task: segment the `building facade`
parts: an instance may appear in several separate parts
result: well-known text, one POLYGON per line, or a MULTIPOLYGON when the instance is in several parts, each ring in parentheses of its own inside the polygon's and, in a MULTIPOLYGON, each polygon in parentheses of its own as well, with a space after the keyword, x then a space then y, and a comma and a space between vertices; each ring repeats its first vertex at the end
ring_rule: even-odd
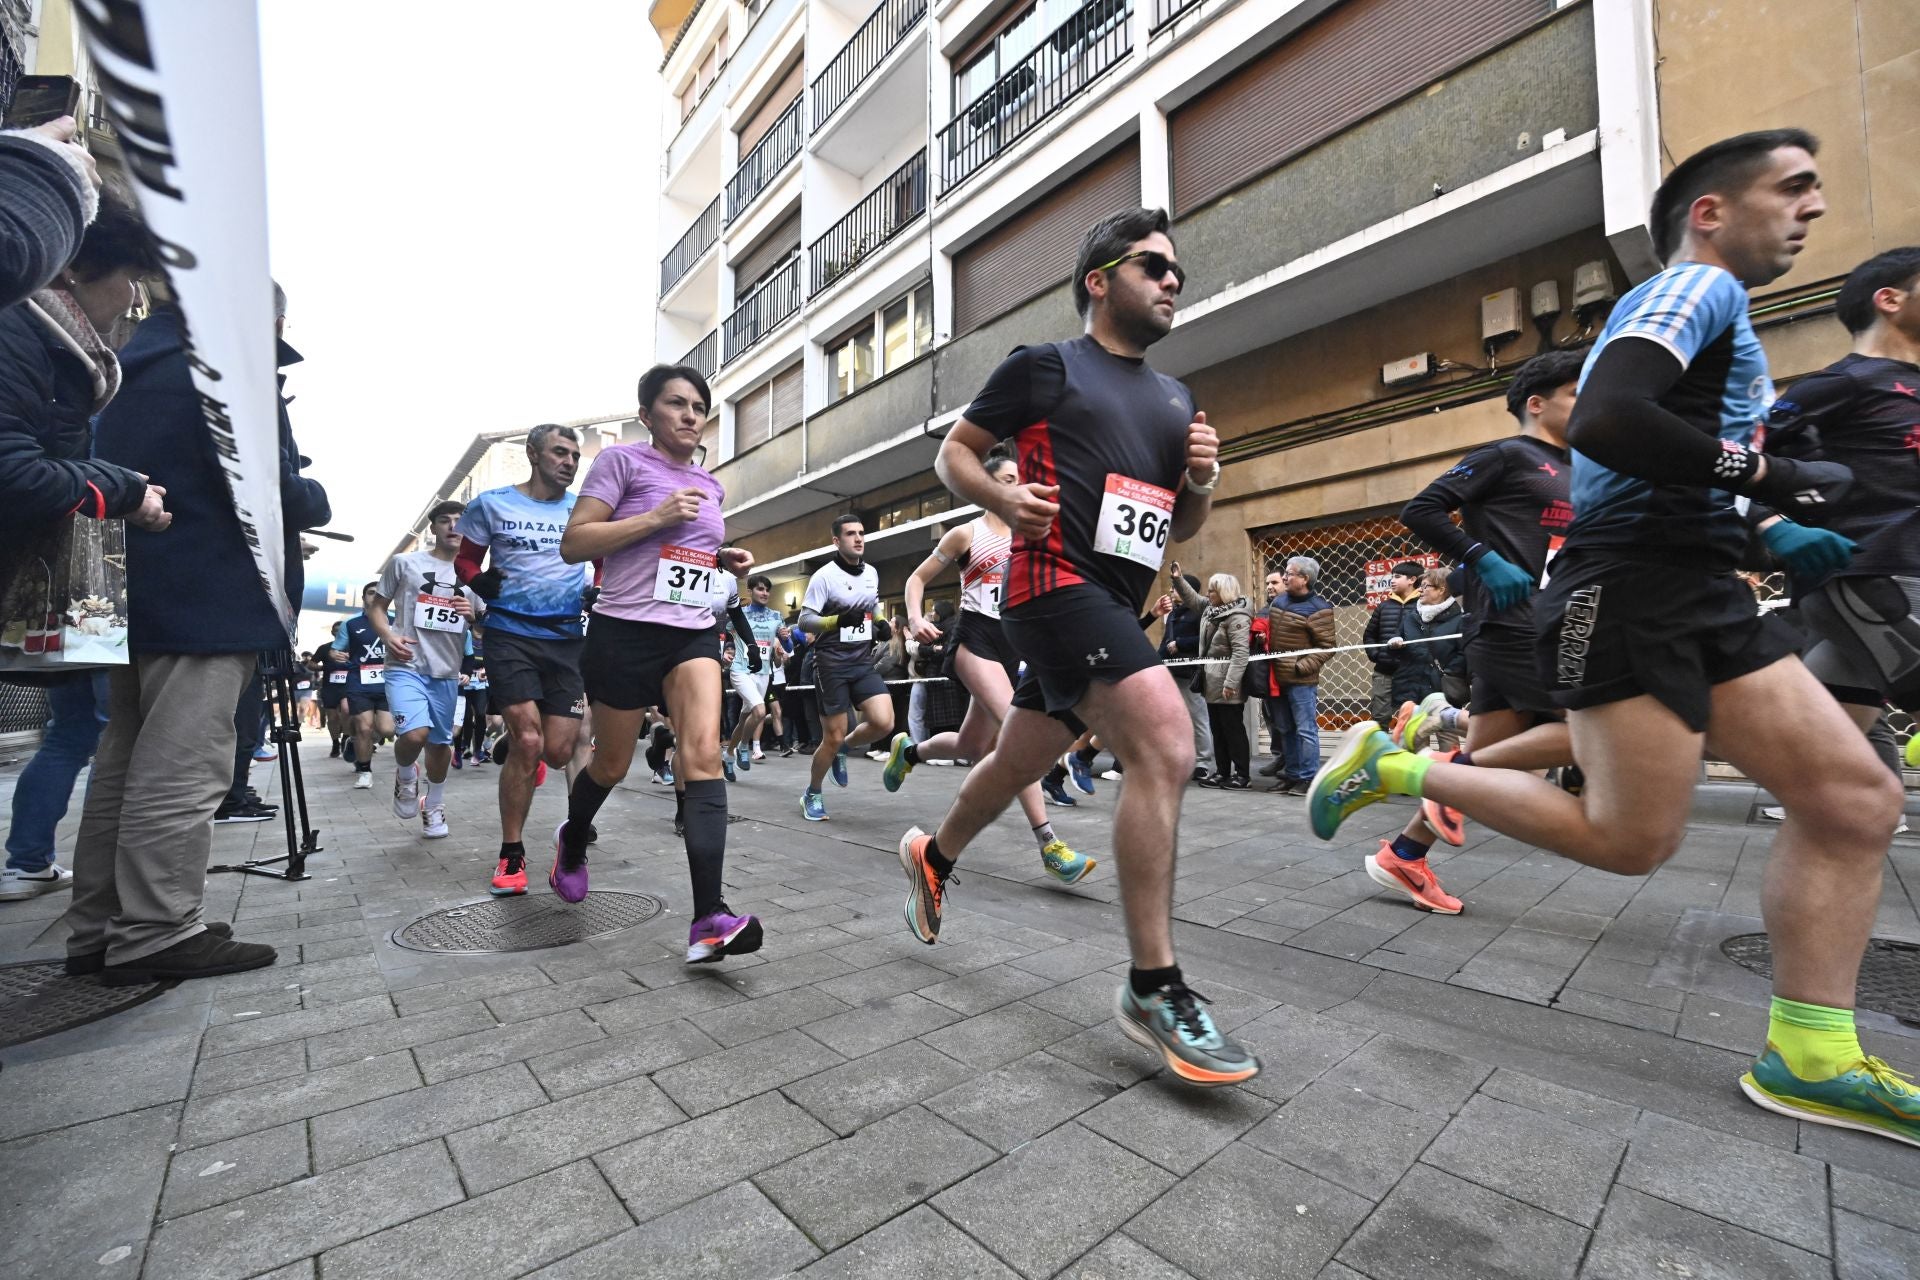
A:
MULTIPOLYGON (((1920 106, 1920 17, 1898 0, 1843 0, 1803 6, 1727 6, 1700 0, 921 0, 656 0, 650 12, 666 49, 658 356, 708 371, 716 400, 708 463, 727 488, 728 531, 770 571, 783 604, 826 556, 832 516, 858 511, 889 599, 959 510, 930 470, 940 437, 1011 348, 1079 332, 1068 287, 1080 234, 1096 217, 1131 204, 1167 207, 1189 277, 1173 332, 1149 358, 1188 383, 1224 442, 1224 477, 1209 526, 1177 556, 1191 570, 1234 572, 1250 585, 1293 552, 1319 558, 1345 643, 1364 626, 1368 566, 1414 549, 1394 513, 1463 451, 1514 429, 1501 400, 1510 369, 1547 345, 1577 345, 1603 322, 1612 298, 1656 270, 1644 215, 1663 168, 1708 140, 1747 129, 1798 123, 1819 133, 1831 212, 1795 270, 1754 299, 1755 319, 1783 381, 1829 361, 1846 347, 1830 306, 1839 277, 1873 251, 1920 240, 1920 167, 1911 162, 1920 106)), ((1362 661, 1345 656, 1326 673, 1332 712, 1366 703, 1362 661)))

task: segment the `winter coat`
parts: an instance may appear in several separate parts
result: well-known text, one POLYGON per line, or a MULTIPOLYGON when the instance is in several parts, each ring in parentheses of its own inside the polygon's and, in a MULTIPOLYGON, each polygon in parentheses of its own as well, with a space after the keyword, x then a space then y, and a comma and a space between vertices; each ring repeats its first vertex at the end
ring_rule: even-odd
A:
POLYGON ((1242 700, 1250 646, 1251 606, 1244 596, 1220 605, 1210 605, 1182 579, 1175 579, 1175 590, 1189 609, 1200 613, 1198 656, 1209 660, 1200 669, 1203 674, 1200 688, 1209 704, 1226 704, 1242 700))
POLYGON ((52 144, 12 132, 0 136, 0 238, 0 306, 13 306, 49 283, 77 252, 97 201, 87 194, 81 176, 52 144))
POLYGON ((1403 610, 1400 635, 1404 639, 1423 639, 1436 636, 1451 636, 1455 639, 1409 646, 1398 650, 1402 660, 1393 671, 1392 698, 1396 701, 1419 701, 1442 687, 1442 673, 1465 675, 1466 669, 1462 633, 1466 615, 1460 601, 1455 597, 1430 621, 1423 620, 1417 606, 1410 604, 1403 610))
MULTIPOLYGON (((128 528, 129 647, 137 654, 231 653, 279 650, 289 642, 277 610, 263 593, 188 366, 180 313, 163 307, 142 323, 121 353, 122 389, 98 420, 99 454, 143 472, 168 491, 166 504, 174 519, 169 529, 157 533, 128 528)), ((326 523, 332 514, 323 487, 299 474, 302 463, 282 404, 279 419, 279 492, 284 530, 283 569, 291 606, 298 608, 304 579, 298 532, 326 523)), ((290 364, 299 357, 282 343, 279 364, 290 364)))
MULTIPOLYGON (((1267 652, 1282 653, 1294 650, 1332 648, 1335 643, 1334 611, 1331 605, 1316 593, 1312 592, 1300 599, 1284 593, 1270 602, 1266 616, 1267 652)), ((1269 696, 1276 696, 1287 686, 1318 685, 1321 670, 1328 658, 1322 654, 1310 654, 1292 658, 1278 658, 1263 664, 1269 671, 1267 689, 1269 696)))
MULTIPOLYGON (((1374 610, 1363 633, 1363 642, 1370 644, 1383 644, 1401 633, 1403 614, 1412 611, 1418 600, 1417 593, 1404 601, 1390 595, 1381 600, 1374 610)), ((1380 648, 1366 650, 1369 660, 1377 670, 1390 673, 1400 664, 1401 654, 1397 649, 1380 648)))
POLYGON ((1193 658, 1199 654, 1201 611, 1179 603, 1165 618, 1162 632, 1163 638, 1159 651, 1163 659, 1193 658))

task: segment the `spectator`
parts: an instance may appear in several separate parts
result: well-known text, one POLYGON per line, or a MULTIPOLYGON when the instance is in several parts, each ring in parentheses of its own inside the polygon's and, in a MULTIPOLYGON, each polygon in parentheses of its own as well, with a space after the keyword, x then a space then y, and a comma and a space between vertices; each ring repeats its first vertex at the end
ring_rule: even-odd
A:
POLYGON ((0 132, 0 220, 0 307, 12 307, 52 281, 82 246, 84 229, 93 221, 99 206, 99 180, 94 160, 80 145, 71 142, 77 123, 67 116, 30 129, 0 132))
MULTIPOLYGON (((1376 606, 1363 633, 1363 642, 1372 645, 1386 645, 1401 634, 1402 615, 1418 600, 1418 584, 1424 568, 1416 562, 1404 561, 1393 566, 1390 577, 1390 595, 1376 606)), ((1393 676, 1402 656, 1398 648, 1374 648, 1366 651, 1373 668, 1370 687, 1370 713, 1383 729, 1389 726, 1399 702, 1392 695, 1393 676)))
POLYGON ((1391 698, 1396 707, 1406 702, 1419 703, 1434 692, 1441 691, 1450 675, 1456 690, 1464 694, 1466 683, 1465 660, 1461 638, 1466 615, 1458 599, 1449 592, 1448 570, 1435 567, 1422 573, 1417 600, 1402 613, 1400 634, 1387 642, 1401 658, 1392 675, 1391 698), (1404 641, 1416 639, 1434 642, 1405 646, 1404 641))
MULTIPOLYGON (((1280 755, 1279 780, 1272 790, 1287 794, 1305 794, 1321 764, 1317 701, 1318 683, 1327 655, 1303 652, 1297 656, 1280 656, 1262 664, 1269 670, 1269 726, 1280 755)), ((1302 650, 1331 648, 1336 643, 1333 607, 1315 591, 1321 567, 1312 557, 1295 556, 1288 559, 1276 582, 1268 580, 1279 589, 1269 601, 1265 623, 1268 653, 1282 655, 1302 650)))
POLYGON ((786 664, 787 686, 782 698, 787 700, 786 714, 798 746, 783 749, 783 755, 790 756, 796 751, 810 753, 817 749, 821 734, 817 694, 814 684, 814 665, 811 651, 812 639, 795 624, 797 618, 789 617, 787 635, 791 645, 791 654, 786 664))
MULTIPOLYGON (((80 251, 49 286, 0 313, 0 592, 22 559, 55 537, 69 515, 95 519, 126 517, 155 532, 167 527, 164 492, 135 471, 92 459, 91 415, 105 407, 120 386, 120 364, 102 333, 112 330, 134 303, 138 280, 158 268, 158 255, 136 213, 124 198, 111 195, 80 243, 80 251)), ((71 885, 72 874, 55 859, 55 829, 66 814, 75 780, 95 751, 105 717, 105 674, 48 672, 10 679, 45 688, 51 717, 40 749, 21 773, 12 800, 6 866, 0 873, 0 901, 24 900, 71 885)), ((19 134, 0 134, 0 163, 12 154, 6 145, 19 134)))
MULTIPOLYGON (((189 369, 183 318, 175 308, 162 307, 141 324, 125 351, 126 382, 122 395, 98 423, 100 453, 147 472, 173 495, 176 522, 165 536, 133 529, 128 536, 131 665, 111 673, 111 715, 95 765, 76 850, 74 901, 68 912, 68 972, 100 971, 109 985, 196 978, 266 966, 277 956, 272 946, 234 941, 227 927, 207 928, 200 919, 213 815, 231 781, 234 758, 233 710, 254 673, 258 653, 288 646, 280 605, 264 596, 189 369)), ((280 418, 279 489, 285 527, 280 552, 291 608, 297 607, 303 583, 298 530, 323 524, 331 515, 323 488, 298 474, 301 461, 284 411, 280 418)))
POLYGON ((1216 770, 1199 782, 1202 786, 1246 790, 1250 785, 1249 743, 1245 723, 1243 683, 1246 677, 1250 647, 1251 606, 1242 593, 1237 577, 1219 572, 1209 578, 1204 601, 1175 561, 1170 567, 1174 587, 1184 607, 1201 615, 1196 655, 1207 660, 1185 684, 1199 691, 1206 705, 1216 770))
MULTIPOLYGON (((1170 661, 1199 657, 1201 619, 1199 611, 1187 607, 1182 601, 1186 594, 1198 598, 1200 583, 1197 577, 1186 574, 1181 581, 1175 583, 1176 591, 1163 598, 1170 605, 1170 611, 1163 614, 1163 639, 1159 650, 1163 658, 1170 661), (1177 589, 1184 585, 1185 593, 1177 589)), ((1210 776, 1217 759, 1204 697, 1191 687, 1190 678, 1176 674, 1176 684, 1185 699, 1193 730, 1195 761, 1193 776, 1196 781, 1210 776)), ((1153 612, 1162 613, 1157 602, 1153 612)), ((1189 667, 1176 671, 1191 671, 1189 667)))

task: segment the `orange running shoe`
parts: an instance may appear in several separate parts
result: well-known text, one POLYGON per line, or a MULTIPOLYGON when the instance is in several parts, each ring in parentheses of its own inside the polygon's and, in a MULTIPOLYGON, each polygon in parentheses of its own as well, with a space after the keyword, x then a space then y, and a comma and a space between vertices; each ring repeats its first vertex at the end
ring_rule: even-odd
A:
POLYGON ((912 826, 899 842, 899 856, 908 879, 909 889, 904 908, 907 923, 917 939, 930 946, 938 941, 945 888, 951 876, 942 876, 927 863, 925 854, 932 837, 912 826))
MULTIPOLYGON (((1442 841, 1457 848, 1464 843, 1464 817, 1459 810, 1430 799, 1423 799, 1421 805, 1421 817, 1442 841)), ((1435 749, 1422 752, 1427 758, 1443 763, 1450 762, 1458 755, 1458 748, 1443 751, 1435 749)))
POLYGON ((1425 859, 1409 860, 1401 858, 1392 851, 1390 840, 1382 838, 1380 850, 1367 861, 1366 870, 1371 880, 1383 887, 1399 891, 1421 908, 1441 914, 1458 915, 1464 910, 1461 900, 1445 892, 1425 859))
POLYGON ((525 868, 525 858, 523 852, 500 857, 489 891, 495 896, 515 896, 527 894, 528 880, 525 868))
POLYGON ((1405 748, 1404 734, 1409 721, 1413 718, 1418 708, 1414 701, 1409 700, 1401 704, 1387 729, 1388 735, 1396 746, 1405 748))
POLYGON ((543 785, 548 775, 548 766, 544 760, 539 760, 537 764, 534 777, 534 786, 537 788, 543 785))

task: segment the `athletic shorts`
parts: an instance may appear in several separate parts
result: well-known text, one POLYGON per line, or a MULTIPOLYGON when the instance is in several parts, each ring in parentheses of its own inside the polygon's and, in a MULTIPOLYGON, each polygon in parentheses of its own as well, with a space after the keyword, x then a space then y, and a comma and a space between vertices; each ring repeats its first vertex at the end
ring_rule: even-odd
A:
POLYGON ((1920 578, 1851 576, 1833 579, 1798 599, 1798 613, 1811 637, 1805 660, 1809 669, 1841 703, 1877 708, 1890 701, 1908 712, 1920 708, 1920 578))
POLYGON ((1562 714, 1541 678, 1536 648, 1531 634, 1504 629, 1483 631, 1467 644, 1465 652, 1471 680, 1468 705, 1473 713, 1512 711, 1557 718, 1562 714))
POLYGON ((1673 711, 1695 732, 1704 732, 1709 721, 1712 688, 1769 666, 1797 650, 1796 639, 1781 621, 1760 613, 1752 587, 1734 574, 1622 560, 1589 553, 1563 553, 1556 560, 1551 581, 1535 600, 1537 658, 1541 676, 1558 706, 1576 711, 1648 694, 1673 711))
MULTIPOLYGON (((664 680, 669 671, 685 662, 707 660, 720 665, 720 646, 716 630, 705 628, 686 629, 595 614, 589 630, 580 666, 588 700, 617 710, 632 711, 648 707, 665 708, 664 680)), ((498 685, 490 637, 488 655, 490 681, 498 685)))
POLYGON ((411 670, 389 666, 386 676, 387 699, 394 718, 396 736, 428 725, 428 743, 436 745, 452 744, 456 705, 460 700, 457 677, 431 678, 411 670))
POLYGON ((1161 658, 1139 625, 1135 612, 1105 589, 1089 584, 1074 584, 1025 602, 1002 614, 1002 635, 1027 668, 1012 696, 1012 707, 1047 713, 1082 734, 1086 727, 1072 712, 1095 680, 1112 685, 1142 670, 1161 666, 1161 658))
MULTIPOLYGON (((584 641, 578 638, 534 638, 488 628, 485 645, 491 711, 501 715, 511 705, 534 702, 544 716, 580 718, 585 709, 585 688, 581 670, 584 641)), ((602 620, 596 615, 594 626, 602 620)))
POLYGON ((959 614, 955 643, 948 647, 944 673, 958 680, 954 656, 961 647, 976 656, 999 664, 1006 672, 1010 682, 1017 682, 1020 660, 1007 641, 1000 619, 964 610, 959 614))
POLYGON ((821 716, 845 714, 854 707, 877 697, 889 697, 889 690, 883 678, 870 666, 855 672, 836 672, 821 666, 816 661, 816 683, 821 716))
POLYGON ((388 710, 389 703, 383 686, 376 689, 365 689, 356 692, 351 691, 345 695, 346 706, 349 716, 357 716, 371 712, 383 712, 388 710))
POLYGON ((727 671, 732 691, 741 699, 744 710, 763 705, 767 700, 773 672, 765 665, 758 674, 734 666, 727 671))
POLYGON ((346 684, 328 682, 320 689, 320 699, 322 706, 328 710, 345 709, 349 696, 346 684))

